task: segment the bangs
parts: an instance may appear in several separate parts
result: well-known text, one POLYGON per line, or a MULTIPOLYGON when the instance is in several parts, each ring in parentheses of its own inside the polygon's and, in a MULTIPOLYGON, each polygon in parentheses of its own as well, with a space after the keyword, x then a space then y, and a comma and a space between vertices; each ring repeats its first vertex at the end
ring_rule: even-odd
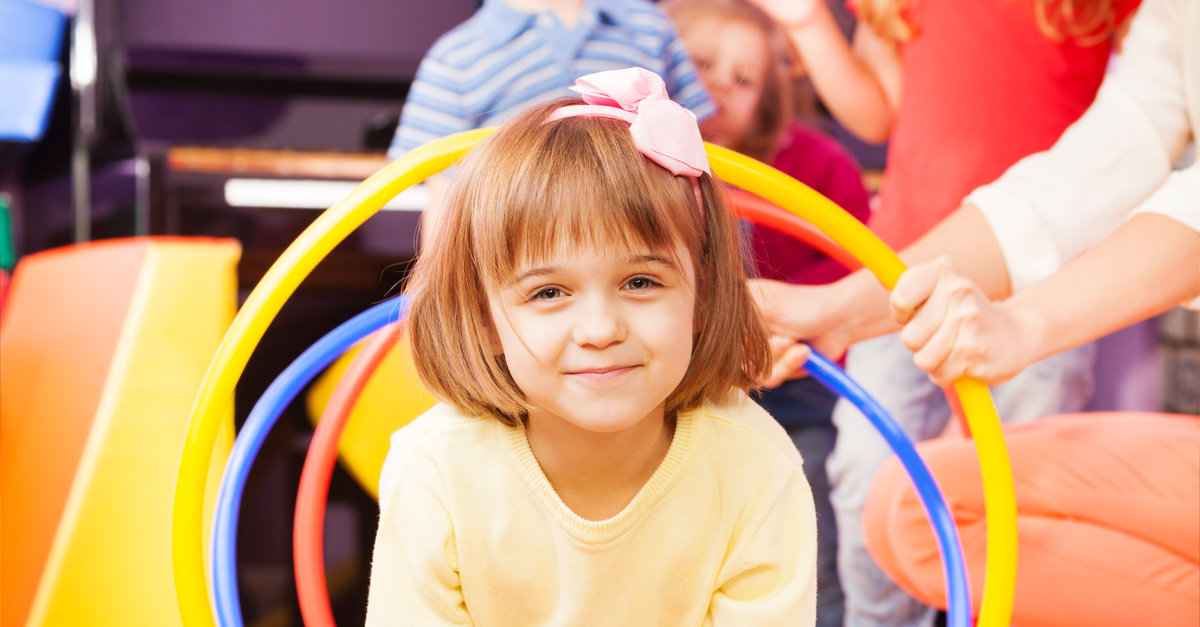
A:
POLYGON ((488 154, 475 165, 480 188, 469 193, 477 199, 490 198, 490 205, 470 212, 474 245, 473 255, 484 280, 493 286, 510 284, 520 267, 541 262, 564 250, 587 247, 631 255, 645 252, 673 257, 676 237, 691 251, 700 251, 703 223, 698 211, 680 212, 676 207, 695 205, 692 182, 685 177, 677 177, 648 161, 634 146, 626 123, 591 116, 585 120, 570 118, 540 124, 530 138, 530 149, 521 151, 525 158, 516 158, 511 154, 488 154))

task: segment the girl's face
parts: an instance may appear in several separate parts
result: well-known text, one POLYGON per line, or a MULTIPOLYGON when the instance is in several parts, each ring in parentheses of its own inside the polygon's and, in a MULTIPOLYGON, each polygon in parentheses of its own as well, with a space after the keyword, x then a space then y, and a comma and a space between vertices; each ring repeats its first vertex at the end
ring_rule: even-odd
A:
POLYGON ((770 66, 770 50, 766 35, 758 27, 743 20, 733 20, 715 16, 698 17, 681 33, 681 37, 705 84, 718 106, 718 111, 701 126, 707 139, 722 146, 735 147, 746 138, 754 127, 762 100, 764 85, 770 66))
POLYGON ((520 264, 514 282, 489 294, 490 312, 509 371, 530 404, 529 421, 561 421, 561 426, 593 433, 612 433, 636 427, 658 427, 664 418, 664 402, 687 374, 693 343, 693 316, 695 300, 695 270, 685 246, 677 244, 673 257, 648 251, 614 252, 613 247, 589 246, 576 247, 564 242, 550 258, 520 264))

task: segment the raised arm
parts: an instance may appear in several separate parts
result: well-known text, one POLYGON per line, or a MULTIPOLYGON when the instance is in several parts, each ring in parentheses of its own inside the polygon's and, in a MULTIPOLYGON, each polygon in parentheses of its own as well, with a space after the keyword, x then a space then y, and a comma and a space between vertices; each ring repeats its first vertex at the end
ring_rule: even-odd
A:
POLYGON ((895 45, 879 37, 871 28, 860 22, 853 35, 853 44, 846 40, 823 0, 750 0, 762 8, 782 25, 797 49, 820 98, 839 122, 864 141, 880 144, 888 138, 901 91, 900 65, 895 45))

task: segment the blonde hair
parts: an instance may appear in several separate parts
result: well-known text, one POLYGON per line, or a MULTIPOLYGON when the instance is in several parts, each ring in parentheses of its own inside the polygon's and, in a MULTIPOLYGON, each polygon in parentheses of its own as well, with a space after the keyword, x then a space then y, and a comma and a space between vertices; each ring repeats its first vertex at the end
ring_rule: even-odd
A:
MULTIPOLYGON (((1113 36, 1117 29, 1115 0, 1031 0, 1037 25, 1042 32, 1053 41, 1073 40, 1080 45, 1093 45, 1113 36)), ((855 6, 858 19, 867 24, 884 39, 895 42, 906 42, 916 33, 903 16, 907 0, 856 0, 855 6)))
POLYGON ((780 139, 794 118, 794 82, 798 78, 799 56, 790 39, 775 20, 759 7, 744 0, 666 0, 660 5, 672 20, 680 34, 702 19, 717 18, 745 23, 757 29, 764 35, 771 58, 763 85, 763 92, 755 118, 757 122, 744 139, 727 147, 762 161, 769 161, 777 150, 780 139))
POLYGON ((419 378, 434 395, 470 415, 491 414, 510 426, 524 419, 529 405, 507 369, 489 313, 488 294, 513 281, 519 264, 551 255, 562 241, 630 250, 646 249, 671 255, 676 241, 682 242, 692 259, 696 277, 695 338, 688 372, 666 401, 667 416, 728 398, 735 390, 752 388, 768 371, 771 359, 764 325, 748 290, 736 221, 714 179, 702 174, 698 180, 705 206, 698 208, 691 178, 673 175, 644 157, 633 144, 627 123, 591 115, 546 122, 549 112, 579 100, 562 100, 529 109, 482 142, 466 156, 463 170, 438 221, 435 248, 420 252, 407 288, 410 295, 409 332, 419 378))

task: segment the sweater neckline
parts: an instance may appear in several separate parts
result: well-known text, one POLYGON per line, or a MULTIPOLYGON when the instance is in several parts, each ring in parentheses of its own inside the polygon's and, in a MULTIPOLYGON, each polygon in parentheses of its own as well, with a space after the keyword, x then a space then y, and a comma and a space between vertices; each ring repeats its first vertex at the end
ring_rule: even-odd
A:
POLYGON ((689 458, 698 434, 696 411, 678 414, 675 429, 668 451, 652 475, 623 509, 612 517, 601 520, 589 520, 577 514, 564 503, 545 475, 529 444, 526 430, 521 426, 508 429, 510 442, 522 473, 533 489, 536 495, 562 525, 580 539, 590 543, 600 543, 614 539, 638 520, 643 512, 653 505, 678 477, 681 469, 689 458))

